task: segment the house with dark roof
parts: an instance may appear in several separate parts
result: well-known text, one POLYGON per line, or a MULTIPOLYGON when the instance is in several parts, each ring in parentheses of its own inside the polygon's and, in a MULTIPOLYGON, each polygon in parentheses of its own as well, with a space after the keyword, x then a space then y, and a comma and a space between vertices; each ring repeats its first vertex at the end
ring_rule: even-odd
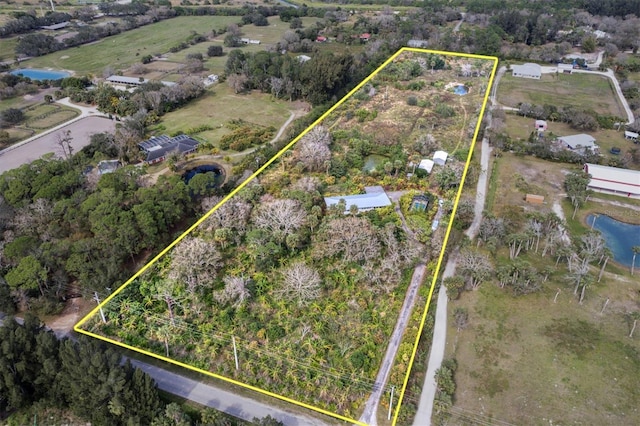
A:
POLYGON ((365 187, 365 194, 350 195, 342 196, 333 196, 324 198, 327 208, 338 204, 344 201, 344 214, 350 214, 352 206, 356 206, 359 212, 364 212, 378 208, 389 206, 392 204, 390 200, 381 186, 365 187))
POLYGON ((181 156, 196 151, 199 142, 186 135, 182 134, 172 138, 166 135, 151 138, 138 144, 139 147, 146 156, 144 161, 148 164, 154 164, 165 160, 170 153, 175 152, 179 153, 181 156))

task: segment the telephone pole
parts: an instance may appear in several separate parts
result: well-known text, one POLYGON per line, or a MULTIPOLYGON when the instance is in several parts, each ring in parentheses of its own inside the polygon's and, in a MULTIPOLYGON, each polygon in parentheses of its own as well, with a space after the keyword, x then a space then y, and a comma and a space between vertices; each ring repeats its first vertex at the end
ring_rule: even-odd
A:
POLYGON ((94 291, 94 301, 95 299, 99 307, 99 311, 101 316, 102 321, 106 324, 106 319, 103 311, 101 306, 100 305, 101 302, 100 301, 97 291, 94 291))

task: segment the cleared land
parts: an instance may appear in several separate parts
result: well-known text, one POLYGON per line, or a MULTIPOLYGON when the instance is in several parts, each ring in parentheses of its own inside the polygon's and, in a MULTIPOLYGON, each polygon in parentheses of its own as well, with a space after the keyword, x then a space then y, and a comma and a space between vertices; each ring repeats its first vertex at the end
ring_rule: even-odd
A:
MULTIPOLYGON (((106 324, 93 312, 75 329, 135 350, 145 350, 169 362, 179 361, 214 376, 252 386, 292 402, 307 404, 343 419, 354 422, 373 388, 376 375, 402 304, 414 263, 419 258, 433 273, 433 256, 439 256, 440 246, 427 256, 418 254, 421 246, 410 236, 419 230, 407 230, 393 206, 346 217, 342 208, 327 209, 323 196, 362 193, 365 186, 378 185, 397 191, 414 189, 450 198, 455 190, 443 191, 435 179, 407 178, 409 158, 416 157, 414 139, 433 128, 435 140, 423 155, 430 156, 437 148, 467 150, 472 138, 465 132, 478 118, 477 106, 482 100, 494 62, 445 57, 455 67, 471 62, 479 72, 465 81, 472 90, 468 96, 458 97, 444 86, 455 78, 455 70, 426 71, 429 58, 420 53, 403 52, 389 69, 374 77, 369 86, 340 106, 294 148, 240 190, 226 203, 211 211, 197 227, 169 247, 170 251, 143 269, 105 301, 106 324), (389 159, 379 170, 365 170, 365 157, 375 154, 389 159), (191 262, 203 254, 205 261, 197 266, 180 266, 180 262, 191 262), (233 341, 238 349, 239 364, 235 365, 233 341), (408 96, 416 96, 417 105, 408 105, 408 96), (290 285, 304 286, 295 291, 290 285)), ((413 348, 417 327, 410 323, 396 359, 398 367, 384 393, 393 385, 400 389, 413 348)), ((442 174, 461 172, 465 162, 451 157, 442 174)), ((431 232, 430 220, 439 208, 435 201, 424 214, 424 232, 431 232)), ((441 216, 441 228, 449 222, 450 209, 441 216)), ((400 207, 405 211, 410 207, 411 195, 400 207)))
MULTIPOLYGON (((469 315, 468 325, 458 330, 451 318, 446 356, 456 358, 458 366, 455 376, 457 390, 451 412, 453 424, 474 424, 478 422, 523 424, 639 424, 640 414, 637 404, 640 392, 637 386, 640 375, 640 340, 637 334, 629 338, 631 323, 625 313, 637 311, 640 303, 640 283, 623 268, 609 261, 601 282, 588 286, 583 304, 578 304, 564 260, 556 267, 556 258, 528 252, 517 257, 520 262, 528 262, 539 271, 547 269, 551 271, 540 292, 516 297, 508 288, 500 289, 495 282, 486 282, 476 291, 463 293, 460 300, 450 302, 450 314, 457 308, 466 309, 469 315), (605 311, 601 312, 607 298, 609 302, 605 311)), ((577 166, 544 162, 535 158, 517 157, 507 153, 498 160, 498 167, 491 172, 496 176, 490 187, 487 209, 497 216, 514 217, 523 210, 547 213, 563 191, 564 171, 575 170, 577 166), (523 202, 524 193, 529 191, 546 195, 545 205, 535 206, 523 202)), ((590 202, 566 225, 571 237, 578 237, 589 230, 583 223, 588 212, 598 212, 622 218, 638 213, 620 207, 590 202)), ((570 217, 573 209, 567 201, 561 201, 565 216, 570 217)), ((496 255, 503 262, 508 262, 508 249, 502 248, 496 255)), ((597 278, 599 266, 591 266, 591 275, 597 278)))
POLYGON ((62 151, 59 145, 57 145, 57 136, 66 130, 70 131, 73 138, 71 145, 74 152, 78 152, 80 149, 89 144, 91 135, 95 133, 106 132, 114 132, 116 123, 114 121, 97 117, 88 117, 77 121, 57 131, 41 137, 33 141, 4 153, 0 157, 0 173, 30 162, 39 158, 48 153, 52 153, 56 156, 62 157, 62 151))
POLYGON ((195 31, 201 34, 205 34, 233 23, 238 23, 240 18, 231 16, 191 16, 174 18, 152 24, 111 37, 104 38, 94 43, 57 52, 23 62, 24 66, 39 68, 48 67, 59 69, 71 70, 81 74, 91 73, 100 75, 105 68, 109 66, 115 69, 125 69, 134 63, 139 62, 142 56, 166 53, 172 47, 185 40, 195 31))
POLYGON ((580 73, 568 75, 543 74, 540 80, 514 77, 508 74, 501 79, 497 95, 499 104, 510 107, 517 107, 518 103, 523 102, 539 105, 555 105, 556 107, 571 106, 582 109, 592 109, 598 113, 626 117, 626 113, 619 103, 617 96, 612 87, 609 79, 604 76, 580 73))

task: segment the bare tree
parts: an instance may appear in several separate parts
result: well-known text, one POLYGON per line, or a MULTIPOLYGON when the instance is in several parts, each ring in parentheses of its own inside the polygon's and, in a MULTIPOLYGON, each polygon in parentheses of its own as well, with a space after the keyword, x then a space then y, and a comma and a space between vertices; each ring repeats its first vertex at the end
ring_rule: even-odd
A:
POLYGON ((248 81, 248 77, 243 74, 232 74, 227 77, 227 82, 230 88, 234 90, 235 94, 242 92, 245 88, 245 86, 248 81))
POLYGON ((250 279, 242 276, 234 276, 228 275, 223 278, 225 285, 223 290, 216 293, 215 297, 221 304, 233 302, 233 306, 238 307, 244 304, 245 301, 250 297, 250 293, 248 287, 250 283, 250 279))
MULTIPOLYGON (((221 228, 226 228, 233 231, 233 236, 237 242, 244 234, 246 230, 252 210, 252 205, 249 203, 236 197, 234 197, 218 207, 206 220, 204 224, 205 229, 209 232, 221 228)), ((209 210, 219 203, 220 199, 216 197, 209 200, 207 204, 202 207, 209 210)))
POLYGON ((458 261, 458 266, 462 275, 466 277, 472 289, 477 289, 481 283, 488 280, 493 272, 493 267, 487 256, 480 252, 469 250, 465 250, 460 253, 458 261))
POLYGON ((318 190, 321 184, 320 180, 316 177, 312 176, 304 176, 294 183, 292 186, 293 189, 302 191, 312 193, 318 190))
POLYGON ((282 286, 278 289, 276 293, 284 297, 288 300, 297 302, 298 306, 303 306, 310 301, 319 297, 320 293, 322 280, 318 272, 313 268, 307 265, 303 261, 299 261, 282 270, 282 286))
POLYGON ((57 145, 61 147, 64 158, 68 161, 71 159, 73 152, 73 148, 71 145, 73 138, 70 130, 65 130, 60 133, 57 133, 55 140, 57 145))
POLYGON ((320 257, 330 257, 340 255, 345 262, 361 262, 377 258, 380 254, 381 247, 374 228, 367 218, 350 216, 345 218, 339 218, 331 220, 327 225, 325 232, 321 233, 321 239, 315 247, 314 255, 320 257))
POLYGON ((154 289, 151 294, 154 299, 162 301, 166 303, 171 323, 175 327, 174 307, 180 304, 183 299, 183 289, 177 282, 170 279, 164 279, 157 282, 154 289))
POLYGON ((331 141, 331 136, 327 129, 323 126, 316 126, 300 139, 296 147, 294 157, 305 166, 309 171, 322 171, 325 167, 325 162, 331 160, 331 152, 329 148, 331 141))
POLYGON ((287 236, 293 233, 305 224, 307 214, 299 201, 290 199, 278 199, 261 204, 258 210, 254 220, 257 227, 271 232, 277 240, 281 242, 285 240, 287 236))
POLYGON ((171 254, 171 269, 168 275, 169 279, 186 283, 187 291, 192 294, 195 292, 198 286, 211 282, 217 274, 218 270, 222 265, 222 258, 214 242, 210 242, 197 237, 187 237, 175 247, 171 254))

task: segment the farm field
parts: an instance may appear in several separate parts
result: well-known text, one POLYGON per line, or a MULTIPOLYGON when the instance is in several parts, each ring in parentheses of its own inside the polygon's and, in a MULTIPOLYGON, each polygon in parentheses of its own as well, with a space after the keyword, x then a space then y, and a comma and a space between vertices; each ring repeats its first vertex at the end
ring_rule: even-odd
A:
POLYGON ((80 75, 91 74, 100 75, 105 68, 109 66, 115 69, 124 69, 139 61, 142 56, 151 54, 164 53, 177 44, 185 40, 194 31, 203 34, 239 21, 239 17, 213 16, 194 16, 190 17, 179 17, 152 24, 114 36, 105 38, 93 43, 53 53, 23 62, 24 66, 36 68, 51 68, 74 71, 80 75))
MULTIPOLYGON (((580 304, 571 284, 565 260, 556 267, 556 255, 542 256, 532 250, 519 255, 518 261, 550 273, 539 292, 516 296, 508 287, 500 288, 494 279, 483 283, 478 290, 464 292, 458 300, 450 302, 449 314, 461 309, 469 314, 466 326, 457 327, 453 318, 449 324, 446 357, 456 359, 458 367, 455 374, 456 392, 453 405, 449 411, 450 421, 455 424, 469 424, 471 418, 494 423, 527 424, 636 424, 640 419, 640 414, 636 402, 640 394, 636 384, 640 375, 640 341, 637 336, 629 337, 631 325, 627 313, 636 310, 640 302, 640 284, 625 268, 610 261, 607 265, 601 281, 588 286, 584 302, 580 304), (610 302, 602 313, 607 298, 610 302)), ((607 214, 630 222, 639 222, 637 212, 618 206, 591 201, 579 210, 575 220, 570 219, 573 209, 569 202, 561 197, 565 173, 578 170, 578 166, 546 162, 538 159, 505 153, 494 161, 486 208, 496 216, 513 219, 523 212, 551 213, 554 202, 558 204, 568 219, 566 227, 572 239, 578 239, 589 232, 584 220, 589 213, 607 214), (536 206, 523 202, 525 193, 545 195, 545 204, 536 206)), ((509 258, 508 248, 498 248, 494 262, 507 262, 509 258)), ((627 199, 595 193, 592 197, 621 202, 627 199)), ((590 274, 597 278, 600 266, 593 263, 590 274)))
MULTIPOLYGON (((410 319, 395 359, 396 363, 382 392, 402 389, 425 303, 428 286, 420 284, 433 274, 453 208, 456 193, 475 130, 495 62, 489 58, 482 60, 405 50, 346 100, 316 122, 305 136, 299 137, 234 192, 229 200, 217 206, 104 302, 105 324, 95 310, 75 327, 77 331, 221 378, 355 424, 369 396, 377 387, 374 382, 409 285, 416 290, 418 302, 402 313, 410 319), (345 205, 330 207, 324 197, 362 194, 366 188, 380 184, 394 200, 371 211, 350 208, 345 216, 345 205), (418 173, 408 177, 412 161, 428 157, 441 148, 451 154, 445 166, 436 166, 431 178, 418 173), (462 66, 474 68, 474 77, 458 77, 455 70, 462 66), (422 193, 427 201, 419 208, 413 208, 412 197, 422 193), (470 93, 461 97, 453 93, 453 85, 465 85, 470 93), (416 264, 422 272, 411 280, 416 264), (440 226, 431 227, 437 213, 440 226)), ((406 398, 414 402, 418 395, 409 394, 406 398)))
POLYGON ((514 77, 507 73, 501 80, 497 94, 498 102, 503 105, 516 108, 519 102, 524 102, 539 105, 549 104, 558 107, 571 106, 583 109, 593 109, 596 113, 627 117, 612 87, 609 79, 603 76, 592 74, 579 73, 568 75, 543 74, 540 80, 514 77))

